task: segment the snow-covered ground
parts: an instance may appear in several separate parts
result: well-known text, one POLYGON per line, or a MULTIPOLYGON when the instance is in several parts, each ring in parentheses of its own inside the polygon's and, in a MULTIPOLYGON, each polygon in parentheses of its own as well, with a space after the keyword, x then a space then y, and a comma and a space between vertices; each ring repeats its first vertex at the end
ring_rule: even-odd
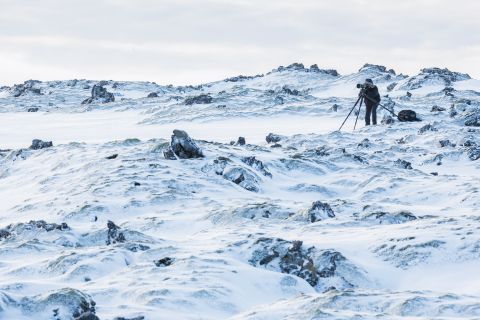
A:
MULTIPOLYGON (((82 80, 35 82, 0 89, 0 319, 96 319, 163 319, 480 319, 480 237, 479 172, 480 166, 480 82, 465 75, 439 69, 425 69, 410 78, 378 66, 368 64, 350 76, 295 64, 260 76, 234 78, 193 87, 161 86, 153 83, 104 81, 99 83, 116 97, 114 102, 102 103, 101 99, 82 105, 97 81, 82 80), (381 90, 383 104, 395 110, 414 109, 423 121, 364 127, 362 111, 356 131, 352 131, 356 114, 352 114, 341 132, 337 130, 356 100, 356 83, 371 77, 381 90), (205 157, 169 160, 170 138, 174 129, 186 130, 205 157), (29 147, 33 139, 52 140, 53 146, 35 150, 29 147), (245 138, 246 144, 236 142, 240 136, 245 138)), ((379 120, 388 120, 388 112, 379 110, 379 120)))

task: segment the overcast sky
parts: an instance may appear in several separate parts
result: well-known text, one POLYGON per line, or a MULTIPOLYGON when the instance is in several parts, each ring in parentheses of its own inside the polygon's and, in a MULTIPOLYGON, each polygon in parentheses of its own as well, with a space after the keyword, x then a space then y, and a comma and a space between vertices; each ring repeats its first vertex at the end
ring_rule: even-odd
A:
POLYGON ((28 79, 51 80, 76 78, 155 81, 160 84, 193 84, 222 79, 228 76, 263 73, 275 67, 301 61, 307 65, 316 63, 322 68, 333 68, 344 74, 354 72, 366 62, 385 65, 405 74, 415 74, 423 67, 437 66, 468 73, 473 77, 480 78, 480 1, 475 0, 223 0, 0 0, 0 85, 22 82, 28 79))

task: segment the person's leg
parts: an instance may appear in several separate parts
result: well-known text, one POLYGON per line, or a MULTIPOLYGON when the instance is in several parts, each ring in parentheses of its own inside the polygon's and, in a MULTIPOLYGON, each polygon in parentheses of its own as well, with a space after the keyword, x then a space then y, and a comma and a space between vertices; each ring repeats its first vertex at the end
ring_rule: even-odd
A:
POLYGON ((374 105, 373 107, 372 105, 372 121, 373 125, 376 125, 377 123, 377 111, 378 105, 374 105))
POLYGON ((370 118, 372 110, 372 106, 370 104, 366 104, 366 106, 365 123, 366 126, 370 125, 370 118))

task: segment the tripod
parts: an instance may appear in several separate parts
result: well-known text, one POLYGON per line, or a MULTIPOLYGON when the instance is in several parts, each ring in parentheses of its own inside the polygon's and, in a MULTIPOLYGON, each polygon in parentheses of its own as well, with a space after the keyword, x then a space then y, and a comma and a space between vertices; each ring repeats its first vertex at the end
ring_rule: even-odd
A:
MULTIPOLYGON (((370 101, 374 103, 378 103, 363 93, 362 92, 354 105, 341 125, 338 131, 340 131, 347 120, 351 114, 358 104, 360 102, 359 108, 355 122, 354 129, 355 131, 356 126, 364 99, 368 99, 370 101)), ((398 118, 398 116, 394 112, 383 105, 379 103, 378 104, 379 106, 391 113, 394 117, 398 118)))

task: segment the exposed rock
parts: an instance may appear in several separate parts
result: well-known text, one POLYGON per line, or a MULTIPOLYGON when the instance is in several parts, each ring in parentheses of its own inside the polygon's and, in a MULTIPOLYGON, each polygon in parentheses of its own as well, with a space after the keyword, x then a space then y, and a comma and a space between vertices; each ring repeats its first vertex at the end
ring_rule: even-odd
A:
POLYGON ((40 81, 36 80, 28 80, 21 84, 17 84, 12 87, 11 92, 12 96, 14 97, 18 97, 23 96, 29 93, 37 95, 41 95, 41 91, 40 88, 37 88, 36 85, 41 83, 40 81))
POLYGON ((306 215, 309 221, 312 223, 335 217, 334 211, 333 211, 328 203, 324 203, 320 201, 316 201, 314 202, 313 202, 311 207, 307 210, 306 215))
POLYGON ((33 150, 37 150, 47 148, 54 146, 53 145, 52 141, 43 141, 39 139, 35 139, 31 141, 33 142, 29 148, 33 150))
POLYGON ((258 181, 255 175, 240 167, 233 167, 223 174, 224 178, 236 184, 249 191, 255 192, 259 192, 258 181))
POLYGON ((100 320, 93 312, 89 311, 82 313, 81 315, 75 318, 75 320, 100 320))
POLYGON ((416 220, 418 218, 410 212, 405 211, 395 212, 393 213, 389 212, 378 211, 369 213, 363 216, 362 220, 371 221, 381 224, 397 224, 404 223, 410 221, 416 220))
POLYGON ((335 112, 337 112, 339 107, 339 106, 338 104, 334 104, 330 109, 330 111, 335 112))
POLYGON ((457 72, 453 72, 447 69, 433 68, 425 68, 421 70, 420 74, 410 78, 405 85, 402 86, 403 89, 407 89, 412 90, 417 89, 421 87, 426 84, 443 84, 447 86, 451 85, 453 82, 465 80, 470 79, 470 75, 457 72))
MULTIPOLYGON (((170 147, 173 153, 180 158, 183 159, 201 158, 204 157, 202 150, 198 146, 188 135, 185 131, 181 130, 174 130, 171 139, 170 147)), ((167 155, 164 154, 167 159, 172 159, 171 154, 167 150, 167 155)))
POLYGON ((284 104, 284 100, 283 97, 279 96, 277 96, 276 98, 275 96, 274 103, 276 105, 282 105, 284 104))
POLYGON ((446 109, 437 105, 434 105, 431 110, 431 112, 441 112, 446 110, 446 109))
POLYGON ((292 89, 285 85, 282 88, 282 93, 284 93, 290 95, 296 96, 300 95, 300 91, 299 91, 296 89, 292 89))
POLYGON ((101 103, 105 103, 114 102, 115 100, 114 94, 109 92, 103 87, 104 83, 105 82, 101 82, 98 84, 94 85, 91 91, 91 97, 88 98, 83 101, 82 104, 101 103))
POLYGON ((156 92, 152 92, 148 94, 147 97, 148 98, 154 98, 158 97, 158 94, 156 92))
POLYGON ((447 139, 445 140, 439 140, 439 143, 442 148, 447 147, 454 147, 457 145, 453 143, 449 140, 447 139))
POLYGON ((464 121, 464 125, 467 126, 480 127, 480 109, 477 109, 467 114, 464 121))
POLYGON ((266 170, 265 166, 264 166, 263 162, 257 159, 253 156, 249 156, 251 157, 245 157, 241 159, 242 161, 243 162, 252 167, 258 171, 260 171, 263 175, 271 178, 272 176, 272 174, 266 170))
POLYGON ((259 238, 252 246, 253 252, 249 261, 252 265, 269 269, 297 276, 305 280, 312 286, 318 290, 322 291, 333 286, 340 290, 355 287, 357 283, 361 283, 365 281, 365 276, 360 270, 347 261, 345 257, 340 253, 334 250, 319 250, 314 247, 304 247, 302 241, 287 241, 282 239, 264 238, 259 238))
POLYGON ((369 139, 367 138, 363 139, 358 145, 358 147, 363 148, 370 148, 372 145, 369 139))
POLYGON ((381 124, 393 124, 395 122, 394 118, 390 115, 388 114, 384 114, 384 115, 381 121, 381 124))
POLYGON ((280 219, 286 219, 294 215, 294 212, 285 209, 279 206, 274 204, 264 203, 257 203, 255 204, 251 204, 235 209, 232 214, 235 216, 238 216, 249 219, 265 218, 280 219))
POLYGON ((397 167, 405 169, 413 169, 411 163, 407 161, 399 159, 397 159, 394 163, 397 167))
POLYGON ((7 238, 11 236, 11 234, 8 230, 2 229, 0 229, 0 240, 6 239, 7 238))
POLYGON ((168 160, 177 160, 177 158, 175 154, 171 148, 169 147, 163 151, 164 158, 168 160))
POLYGON ((469 150, 468 148, 467 154, 470 160, 474 161, 480 159, 480 147, 476 147, 477 146, 473 147, 472 146, 469 150))
POLYGON ((223 81, 227 82, 238 82, 247 80, 251 80, 257 78, 265 76, 262 74, 263 75, 247 76, 241 75, 233 77, 228 78, 223 81))
POLYGON ((281 141, 282 139, 283 138, 279 135, 271 133, 269 133, 266 137, 266 142, 269 143, 277 143, 281 141))
POLYGON ((118 243, 122 243, 126 241, 125 237, 123 233, 119 231, 120 227, 119 227, 113 222, 109 220, 107 223, 107 226, 108 230, 106 244, 108 245, 118 243))
POLYGON ((106 159, 112 160, 110 159, 116 159, 118 156, 118 154, 113 154, 111 155, 106 157, 106 159))
POLYGON ((316 64, 312 64, 309 69, 305 69, 308 70, 310 72, 321 73, 337 77, 339 76, 339 72, 338 74, 337 70, 331 69, 319 69, 318 65, 316 64))
POLYGON ((244 137, 239 137, 236 143, 236 145, 238 145, 242 146, 246 144, 246 141, 244 137))
POLYGON ((129 318, 121 317, 117 317, 112 320, 145 320, 145 317, 143 316, 136 316, 138 317, 129 318))
POLYGON ((37 107, 31 107, 27 109, 27 112, 33 112, 31 113, 35 112, 38 112, 39 110, 39 108, 37 107))
POLYGON ((201 94, 201 95, 189 97, 186 98, 184 102, 186 105, 201 104, 209 104, 213 102, 213 98, 208 94, 201 94))
POLYGON ((154 261, 154 264, 158 267, 166 267, 172 265, 174 261, 174 259, 169 257, 167 257, 154 261))

